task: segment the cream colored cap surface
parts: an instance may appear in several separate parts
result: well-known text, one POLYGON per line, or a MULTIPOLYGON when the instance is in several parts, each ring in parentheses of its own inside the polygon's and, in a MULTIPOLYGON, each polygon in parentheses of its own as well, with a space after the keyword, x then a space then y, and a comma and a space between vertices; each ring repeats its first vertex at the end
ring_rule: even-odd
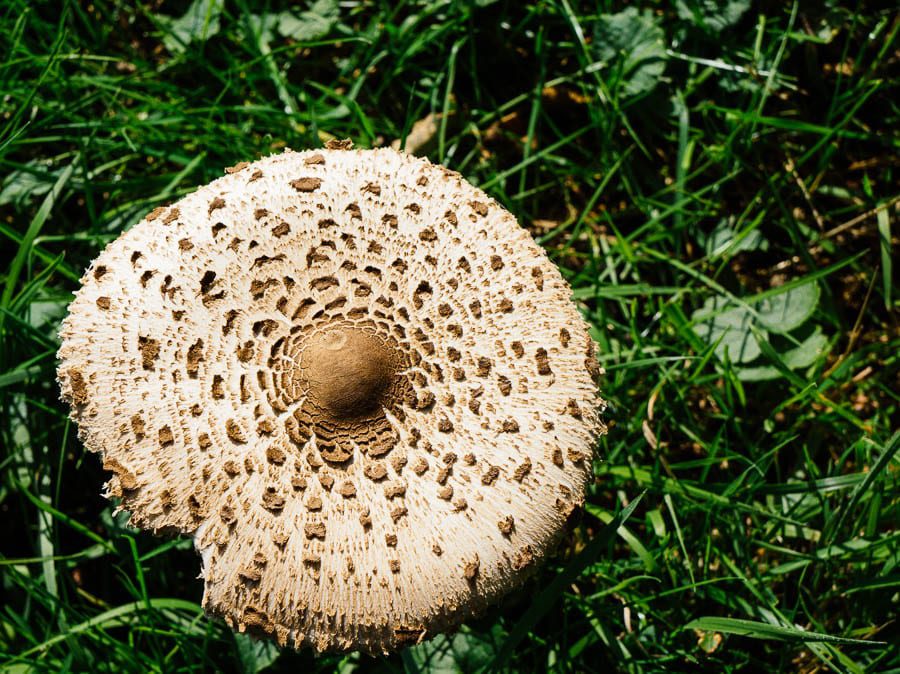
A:
POLYGON ((571 512, 581 504, 597 436, 603 432, 594 345, 561 275, 513 216, 454 172, 389 149, 362 151, 333 149, 282 154, 239 166, 170 207, 157 209, 107 247, 86 273, 61 329, 59 381, 86 448, 100 453, 112 476, 106 494, 119 498, 136 526, 193 535, 203 565, 204 607, 241 631, 249 629, 295 647, 385 652, 455 627, 518 584, 556 543, 571 512))

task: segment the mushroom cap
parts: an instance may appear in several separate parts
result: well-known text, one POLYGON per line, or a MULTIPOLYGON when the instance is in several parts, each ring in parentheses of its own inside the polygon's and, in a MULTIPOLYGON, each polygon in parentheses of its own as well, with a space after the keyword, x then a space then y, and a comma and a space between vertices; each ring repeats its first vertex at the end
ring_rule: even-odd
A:
POLYGON ((299 648, 387 652, 457 626, 517 585, 552 550, 573 511, 582 503, 596 437, 603 432, 595 346, 559 272, 513 216, 455 172, 392 150, 327 149, 283 154, 240 165, 169 207, 158 208, 108 246, 87 271, 61 328, 58 379, 86 448, 100 453, 111 476, 106 496, 117 497, 138 527, 192 535, 203 565, 204 607, 230 624, 299 648))

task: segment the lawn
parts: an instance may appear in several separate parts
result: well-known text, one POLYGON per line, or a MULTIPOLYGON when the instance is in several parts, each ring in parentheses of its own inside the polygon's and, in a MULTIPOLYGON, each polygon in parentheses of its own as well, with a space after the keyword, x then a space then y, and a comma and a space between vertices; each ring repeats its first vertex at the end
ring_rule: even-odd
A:
POLYGON ((540 0, 251 2, 247 0, 49 2, 3 0, 0 11, 0 669, 13 672, 263 671, 900 672, 900 337, 896 272, 900 191, 900 16, 893 2, 606 1, 540 0), (515 214, 563 272, 599 346, 608 433, 598 444, 584 514, 547 565, 501 605, 461 629, 385 658, 281 651, 204 617, 193 542, 139 531, 100 494, 109 473, 80 445, 55 381, 57 328, 86 267, 106 244, 154 209, 221 175, 224 167, 284 150, 318 147, 336 137, 366 148, 393 144, 460 172, 515 214))

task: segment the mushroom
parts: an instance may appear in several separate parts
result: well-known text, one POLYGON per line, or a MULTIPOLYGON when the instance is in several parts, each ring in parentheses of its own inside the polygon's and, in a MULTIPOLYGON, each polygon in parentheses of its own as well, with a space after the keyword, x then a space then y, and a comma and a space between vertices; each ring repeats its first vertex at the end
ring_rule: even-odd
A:
POLYGON ((268 636, 296 648, 387 652, 455 627, 521 582, 549 552, 582 501, 596 439, 603 431, 595 346, 558 270, 511 214, 455 172, 389 149, 356 151, 338 143, 320 151, 291 152, 240 165, 171 206, 158 208, 108 246, 88 269, 61 328, 58 380, 86 448, 99 453, 112 476, 105 489, 141 528, 192 535, 202 561, 205 609, 238 630, 268 636))

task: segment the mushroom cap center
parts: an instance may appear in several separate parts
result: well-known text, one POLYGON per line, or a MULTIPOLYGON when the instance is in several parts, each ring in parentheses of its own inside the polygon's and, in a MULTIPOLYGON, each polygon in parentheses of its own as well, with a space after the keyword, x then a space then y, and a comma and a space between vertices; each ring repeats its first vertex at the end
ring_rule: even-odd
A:
POLYGON ((308 388, 306 393, 312 401, 336 419, 351 419, 367 415, 382 404, 385 391, 389 388, 395 373, 395 360, 391 348, 375 335, 364 330, 347 326, 341 326, 324 330, 311 336, 302 353, 302 365, 308 388))

